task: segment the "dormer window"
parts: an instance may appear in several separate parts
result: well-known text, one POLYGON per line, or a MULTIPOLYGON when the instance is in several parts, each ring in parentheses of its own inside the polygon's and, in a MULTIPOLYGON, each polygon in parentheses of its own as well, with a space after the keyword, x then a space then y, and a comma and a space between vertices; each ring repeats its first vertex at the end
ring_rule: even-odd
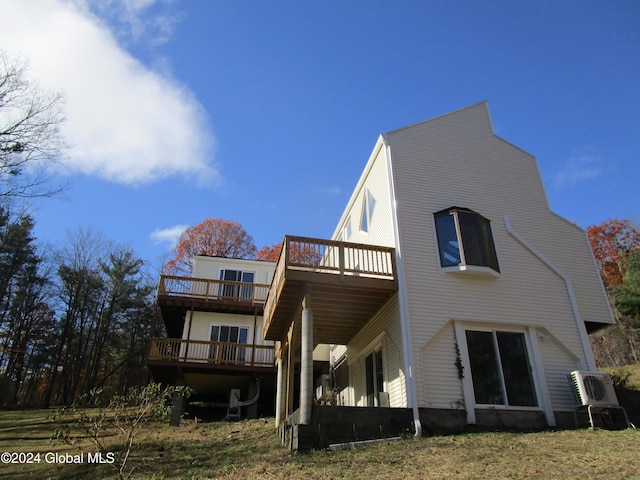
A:
POLYGON ((472 271, 481 272, 490 269, 497 273, 500 272, 489 220, 468 208, 452 207, 434 214, 441 266, 446 271, 472 271))

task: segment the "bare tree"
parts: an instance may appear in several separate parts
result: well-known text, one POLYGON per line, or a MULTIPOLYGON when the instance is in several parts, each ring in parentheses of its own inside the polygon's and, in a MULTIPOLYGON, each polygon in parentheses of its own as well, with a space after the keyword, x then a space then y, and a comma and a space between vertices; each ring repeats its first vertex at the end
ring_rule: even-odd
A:
POLYGON ((28 79, 28 64, 25 60, 10 57, 0 49, 0 199, 41 197, 54 195, 60 191, 60 187, 52 186, 47 173, 51 171, 51 164, 60 160, 66 147, 60 132, 60 127, 63 121, 61 94, 48 92, 28 79))

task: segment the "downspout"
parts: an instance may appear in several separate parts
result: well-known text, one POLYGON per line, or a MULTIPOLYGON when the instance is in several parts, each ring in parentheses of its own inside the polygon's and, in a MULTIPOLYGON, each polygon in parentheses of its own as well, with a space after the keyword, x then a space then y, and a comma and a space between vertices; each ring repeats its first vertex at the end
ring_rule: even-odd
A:
POLYGON ((587 365, 589 371, 597 371, 596 364, 591 349, 587 331, 584 323, 581 318, 570 279, 539 251, 511 228, 509 217, 505 214, 504 220, 506 231, 537 258, 565 282, 567 293, 575 321, 579 334, 581 344, 587 365))
POLYGON ((400 313, 400 317, 403 351, 403 356, 408 407, 412 409, 415 432, 414 438, 418 438, 422 436, 422 428, 417 401, 416 387, 413 372, 412 347, 408 310, 408 304, 405 273, 399 231, 397 208, 397 202, 390 147, 385 137, 381 136, 385 151, 389 188, 390 203, 392 210, 392 219, 393 231, 396 253, 396 273, 398 281, 398 298, 400 313))

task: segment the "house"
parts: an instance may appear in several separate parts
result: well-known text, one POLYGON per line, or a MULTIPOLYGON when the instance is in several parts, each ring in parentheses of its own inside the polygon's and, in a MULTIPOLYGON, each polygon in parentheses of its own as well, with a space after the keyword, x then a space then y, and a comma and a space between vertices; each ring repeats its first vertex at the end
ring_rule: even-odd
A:
POLYGON ((276 343, 277 388, 275 405, 276 423, 283 442, 295 450, 434 431, 455 431, 467 428, 539 428, 572 425, 575 404, 566 375, 575 370, 596 370, 587 333, 614 322, 585 232, 550 210, 535 158, 494 134, 486 102, 379 136, 331 240, 286 236, 264 307, 263 338, 276 343), (329 352, 321 362, 313 352, 329 352))
MULTIPOLYGON (((155 380, 172 385, 187 385, 196 391, 190 401, 195 405, 218 408, 221 415, 243 416, 272 415, 274 407, 275 385, 274 341, 263 340, 263 309, 275 266, 274 262, 201 256, 194 256, 192 277, 161 275, 157 295, 157 302, 167 337, 152 337, 147 364, 155 380), (243 402, 248 404, 242 412, 243 402)), ((179 414, 184 408, 183 399, 173 399, 179 414)), ((180 421, 178 414, 174 422, 180 421)))

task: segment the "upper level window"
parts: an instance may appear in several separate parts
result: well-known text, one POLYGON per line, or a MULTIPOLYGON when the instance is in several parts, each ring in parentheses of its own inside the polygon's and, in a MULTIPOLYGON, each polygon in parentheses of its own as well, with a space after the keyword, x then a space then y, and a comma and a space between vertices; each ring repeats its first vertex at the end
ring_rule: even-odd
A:
POLYGON ((238 298, 236 297, 245 298, 252 298, 253 294, 253 287, 246 285, 236 285, 231 282, 254 283, 255 276, 254 272, 242 271, 236 270, 224 269, 220 271, 220 280, 225 281, 221 286, 221 290, 220 295, 225 297, 238 298))
POLYGON ((469 209, 457 207, 452 207, 434 214, 441 265, 443 268, 450 267, 488 267, 499 273, 499 268, 489 220, 469 209))
POLYGON ((343 228, 343 236, 345 241, 349 240, 352 234, 351 217, 348 217, 344 227, 343 228))
POLYGON ((363 200, 362 211, 361 217, 360 230, 364 232, 368 232, 375 205, 375 199, 369 190, 365 189, 363 200))

